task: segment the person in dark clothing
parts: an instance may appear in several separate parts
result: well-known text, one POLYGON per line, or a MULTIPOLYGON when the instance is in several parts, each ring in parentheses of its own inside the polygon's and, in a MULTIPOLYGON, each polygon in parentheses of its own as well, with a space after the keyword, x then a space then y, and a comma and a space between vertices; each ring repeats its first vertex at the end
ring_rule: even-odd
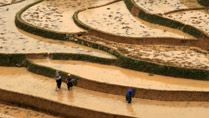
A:
POLYGON ((71 90, 73 86, 72 82, 72 78, 70 74, 68 74, 68 76, 65 81, 66 81, 68 89, 69 90, 70 88, 71 90))
POLYGON ((127 92, 126 95, 126 100, 129 104, 130 102, 131 104, 132 98, 133 91, 131 87, 130 87, 127 92))
POLYGON ((61 77, 58 72, 56 74, 56 78, 57 86, 56 90, 59 90, 61 88, 61 84, 62 82, 61 77))

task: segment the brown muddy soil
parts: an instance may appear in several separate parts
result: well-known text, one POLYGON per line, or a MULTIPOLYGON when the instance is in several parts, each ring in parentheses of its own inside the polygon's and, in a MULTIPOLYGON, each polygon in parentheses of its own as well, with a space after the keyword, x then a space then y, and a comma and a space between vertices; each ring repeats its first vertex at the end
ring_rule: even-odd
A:
POLYGON ((105 112, 110 113, 126 115, 136 117, 152 118, 157 115, 157 116, 174 118, 178 117, 179 118, 194 118, 199 117, 204 118, 208 118, 209 103, 205 102, 168 102, 162 101, 148 100, 133 98, 133 104, 126 104, 124 96, 120 96, 102 93, 83 89, 76 87, 68 91, 65 83, 62 83, 62 87, 59 91, 55 91, 56 84, 55 80, 38 75, 33 74, 29 72, 27 72, 25 68, 1 67, 0 68, 3 71, 0 71, 0 88, 3 89, 21 93, 35 96, 48 99, 54 101, 64 104, 85 108, 92 110, 105 112))
POLYGON ((185 35, 186 34, 183 35, 178 33, 173 30, 167 30, 166 28, 162 28, 158 25, 148 24, 150 23, 145 23, 142 21, 136 19, 130 12, 127 8, 123 0, 119 2, 115 3, 107 6, 93 9, 89 9, 81 12, 78 15, 78 19, 85 24, 95 29, 105 32, 121 36, 136 37, 163 37, 182 38, 189 38, 193 39, 193 37, 185 35))
POLYGON ((94 6, 102 5, 106 3, 114 1, 115 0, 46 0, 44 1, 31 7, 25 11, 22 15, 23 20, 32 25, 46 29, 47 29, 59 32, 69 32, 67 33, 81 32, 85 31, 77 26, 74 22, 72 18, 73 15, 75 11, 86 8, 94 6))
MULTIPOLYGON (((78 38, 84 39, 90 41, 107 46, 117 50, 123 54, 128 57, 132 57, 132 58, 141 60, 148 61, 160 64, 182 67, 191 68, 205 69, 209 69, 209 63, 208 52, 197 48, 186 46, 182 46, 162 45, 143 45, 129 44, 119 43, 111 41, 108 41, 104 39, 91 35, 85 35, 83 36, 79 36, 78 38)), ((71 39, 74 40, 76 39, 71 39)))
POLYGON ((29 72, 24 68, 0 67, 1 71, 0 72, 0 88, 3 89, 21 93, 35 96, 48 99, 54 101, 56 101, 60 103, 74 106, 88 109, 92 110, 105 112, 109 113, 126 115, 135 117, 152 118, 158 116, 164 118, 168 117, 173 118, 195 118, 199 117, 204 118, 208 118, 209 102, 174 102, 176 101, 171 102, 148 100, 133 98, 132 104, 126 104, 124 96, 120 96, 108 94, 87 90, 76 87, 68 91, 65 83, 62 83, 62 87, 59 91, 55 91, 56 84, 55 80, 38 75, 33 74, 29 72))
POLYGON ((112 58, 112 56, 111 55, 101 51, 90 48, 83 46, 71 43, 70 42, 58 41, 53 40, 44 38, 30 34, 16 28, 14 21, 15 19, 15 14, 22 8, 26 5, 27 5, 34 2, 33 0, 28 0, 14 5, 13 5, 2 7, 0 7, 0 13, 1 11, 0 18, 0 53, 50 53, 56 52, 63 53, 74 53, 85 54, 89 55, 102 57, 107 58, 112 58))
POLYGON ((120 67, 104 65, 86 62, 80 61, 74 61, 70 60, 70 61, 49 60, 33 60, 34 63, 48 67, 51 67, 57 70, 61 70, 87 79, 103 83, 106 83, 115 85, 128 86, 126 87, 132 86, 138 88, 152 89, 159 90, 169 90, 167 91, 173 90, 194 91, 209 91, 209 82, 205 81, 192 80, 188 79, 180 78, 169 77, 158 75, 154 75, 150 76, 149 73, 140 72, 127 69, 120 68, 120 67))
POLYGON ((0 104, 0 118, 57 118, 57 117, 46 114, 39 112, 27 109, 14 106, 4 105, 6 104, 0 104))
POLYGON ((160 13, 162 14, 166 12, 178 10, 183 9, 193 8, 197 8, 204 7, 199 4, 198 4, 197 0, 134 0, 138 6, 146 10, 151 13, 160 13))
POLYGON ((209 19, 208 21, 209 17, 209 7, 208 10, 204 10, 186 11, 178 12, 166 15, 164 15, 165 17, 176 20, 182 22, 186 24, 188 24, 199 29, 200 29, 208 35, 209 35, 209 19))

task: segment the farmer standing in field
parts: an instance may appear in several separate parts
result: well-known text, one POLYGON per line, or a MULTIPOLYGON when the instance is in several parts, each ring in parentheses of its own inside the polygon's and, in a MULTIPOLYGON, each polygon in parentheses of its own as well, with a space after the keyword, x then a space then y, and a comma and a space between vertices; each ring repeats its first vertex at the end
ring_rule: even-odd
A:
POLYGON ((126 101, 129 103, 131 103, 132 99, 132 96, 133 92, 132 87, 130 87, 127 92, 126 95, 126 101))
POLYGON ((70 74, 68 74, 68 76, 65 81, 66 81, 66 83, 69 91, 70 88, 71 90, 73 85, 72 82, 72 78, 70 74))
POLYGON ((59 72, 56 72, 56 78, 57 86, 56 90, 59 90, 61 87, 62 80, 61 79, 61 75, 60 77, 59 72))

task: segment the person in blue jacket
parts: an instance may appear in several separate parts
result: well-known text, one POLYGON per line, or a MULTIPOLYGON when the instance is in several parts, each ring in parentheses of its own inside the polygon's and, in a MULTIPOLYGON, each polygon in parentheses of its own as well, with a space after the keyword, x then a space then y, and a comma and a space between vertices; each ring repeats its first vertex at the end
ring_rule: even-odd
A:
POLYGON ((133 92, 132 87, 130 87, 127 92, 126 95, 126 101, 129 103, 131 103, 132 99, 132 96, 133 92))
POLYGON ((69 90, 70 88, 71 90, 73 85, 72 82, 72 78, 70 74, 68 74, 68 76, 65 81, 66 81, 68 89, 69 90))

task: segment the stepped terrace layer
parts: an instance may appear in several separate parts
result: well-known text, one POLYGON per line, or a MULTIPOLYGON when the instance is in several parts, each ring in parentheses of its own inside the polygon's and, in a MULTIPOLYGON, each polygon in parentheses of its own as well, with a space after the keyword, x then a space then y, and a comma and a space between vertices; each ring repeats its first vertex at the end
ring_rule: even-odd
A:
POLYGON ((175 32, 175 30, 168 30, 168 29, 164 27, 160 27, 159 25, 154 25, 147 22, 145 22, 132 16, 131 14, 126 7, 124 1, 120 1, 118 2, 107 6, 91 9, 85 10, 78 13, 78 17, 79 21, 80 21, 89 27, 96 29, 100 31, 105 32, 112 34, 121 36, 134 37, 142 37, 146 38, 151 37, 159 37, 157 38, 163 37, 182 38, 188 39, 186 38, 194 39, 194 38, 183 33, 175 32))
POLYGON ((44 66, 54 68, 55 70, 59 70, 73 74, 89 80, 97 81, 97 82, 110 84, 115 85, 125 86, 127 87, 132 86, 136 88, 152 89, 159 90, 176 91, 174 90, 181 91, 204 91, 208 92, 209 91, 209 87, 208 86, 209 82, 205 81, 192 80, 188 79, 169 77, 157 75, 150 75, 149 73, 139 72, 118 67, 114 66, 104 65, 86 62, 80 61, 74 61, 70 60, 70 61, 49 60, 33 60, 33 63, 44 66))
POLYGON ((209 104, 204 102, 168 102, 149 100, 138 99, 134 98, 132 104, 127 104, 124 99, 124 96, 119 96, 101 93, 87 90, 76 87, 68 91, 65 83, 62 83, 62 87, 59 91, 55 91, 55 87, 56 85, 55 80, 27 72, 25 68, 15 68, 1 67, 0 77, 1 75, 0 84, 0 88, 3 89, 34 96, 37 97, 45 98, 49 100, 55 101, 62 104, 83 108, 95 111, 100 111, 112 114, 120 114, 128 116, 137 117, 142 117, 151 118, 155 116, 160 114, 161 117, 168 117, 172 118, 179 117, 190 118, 194 118, 200 116, 203 118, 207 118, 208 114, 209 104))
POLYGON ((84 30, 78 27, 74 22, 72 18, 74 12, 78 10, 83 9, 94 6, 96 6, 108 3, 114 1, 112 0, 69 0, 46 0, 33 6, 26 10, 22 15, 23 20, 28 23, 32 25, 46 29, 55 31, 60 32, 83 32, 84 30))
POLYGON ((16 12, 25 6, 34 2, 33 0, 29 1, 28 0, 23 2, 16 4, 8 6, 0 7, 0 13, 1 11, 0 18, 0 53, 56 53, 54 52, 61 53, 76 53, 85 54, 89 55, 102 57, 107 58, 112 58, 112 56, 111 55, 98 50, 94 50, 94 49, 79 45, 68 42, 60 41, 56 41, 36 36, 25 32, 16 28, 14 21, 16 12))

